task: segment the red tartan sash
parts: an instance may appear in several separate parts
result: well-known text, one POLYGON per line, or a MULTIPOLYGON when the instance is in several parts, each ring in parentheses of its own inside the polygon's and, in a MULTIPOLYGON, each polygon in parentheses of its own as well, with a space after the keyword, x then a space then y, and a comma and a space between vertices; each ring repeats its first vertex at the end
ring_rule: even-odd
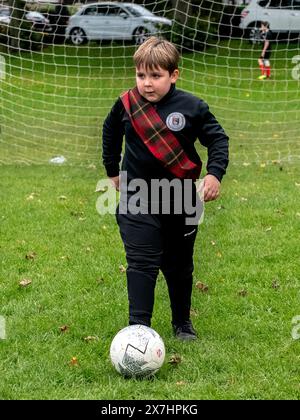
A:
POLYGON ((144 100, 139 93, 137 87, 126 92, 121 95, 121 99, 127 113, 136 132, 150 151, 163 165, 167 169, 174 175, 179 178, 184 178, 196 180, 200 175, 202 164, 196 164, 190 160, 178 140, 167 126, 162 120, 150 102, 144 100))

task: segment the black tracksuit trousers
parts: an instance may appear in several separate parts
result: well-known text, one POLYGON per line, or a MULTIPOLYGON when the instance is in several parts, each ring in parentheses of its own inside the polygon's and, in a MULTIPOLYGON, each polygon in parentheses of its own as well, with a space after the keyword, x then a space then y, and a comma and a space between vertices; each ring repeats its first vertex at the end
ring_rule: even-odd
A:
POLYGON ((190 312, 193 277, 193 254, 194 244, 197 233, 197 225, 186 225, 186 215, 120 214, 117 208, 117 220, 126 252, 127 264, 127 282, 129 305, 129 324, 142 324, 150 326, 154 302, 154 294, 157 277, 160 268, 167 282, 171 306, 173 324, 180 324, 190 318, 190 312))

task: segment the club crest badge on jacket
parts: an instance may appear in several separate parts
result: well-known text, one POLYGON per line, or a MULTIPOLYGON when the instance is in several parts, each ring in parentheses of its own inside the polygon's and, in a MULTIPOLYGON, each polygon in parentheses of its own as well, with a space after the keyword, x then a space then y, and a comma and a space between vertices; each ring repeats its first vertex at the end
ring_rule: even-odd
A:
POLYGON ((178 112, 173 112, 175 113, 172 113, 167 117, 166 124, 169 129, 173 131, 180 131, 184 128, 186 124, 186 120, 184 115, 178 112))

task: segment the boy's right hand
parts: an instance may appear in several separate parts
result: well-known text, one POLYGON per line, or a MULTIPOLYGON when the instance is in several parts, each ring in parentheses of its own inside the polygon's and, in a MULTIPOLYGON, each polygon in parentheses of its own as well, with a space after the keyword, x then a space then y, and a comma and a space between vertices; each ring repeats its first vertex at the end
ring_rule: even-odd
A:
POLYGON ((117 177, 111 177, 109 178, 114 188, 118 191, 120 190, 120 176, 115 176, 117 177))
POLYGON ((204 177, 204 201, 206 202, 213 201, 217 199, 220 193, 220 182, 214 175, 208 174, 204 177))

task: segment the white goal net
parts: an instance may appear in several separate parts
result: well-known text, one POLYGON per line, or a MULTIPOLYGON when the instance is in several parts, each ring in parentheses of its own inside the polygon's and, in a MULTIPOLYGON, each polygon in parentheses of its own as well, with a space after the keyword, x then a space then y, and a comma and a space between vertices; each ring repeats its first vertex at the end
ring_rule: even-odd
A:
POLYGON ((102 122, 120 93, 134 85, 134 69, 132 59, 136 46, 151 33, 170 39, 182 53, 181 76, 178 86, 204 99, 230 136, 231 161, 239 164, 292 161, 300 158, 300 106, 299 95, 300 61, 299 39, 300 25, 300 2, 296 0, 269 0, 247 1, 167 0, 123 2, 76 3, 34 2, 19 0, 0 1, 0 163, 46 163, 52 158, 62 156, 70 163, 94 164, 100 162, 102 122), (263 80, 258 79, 261 73, 258 62, 263 46, 258 29, 262 20, 260 12, 268 20, 273 33, 271 62, 271 77, 263 80), (240 27, 241 15, 244 28, 240 27))

